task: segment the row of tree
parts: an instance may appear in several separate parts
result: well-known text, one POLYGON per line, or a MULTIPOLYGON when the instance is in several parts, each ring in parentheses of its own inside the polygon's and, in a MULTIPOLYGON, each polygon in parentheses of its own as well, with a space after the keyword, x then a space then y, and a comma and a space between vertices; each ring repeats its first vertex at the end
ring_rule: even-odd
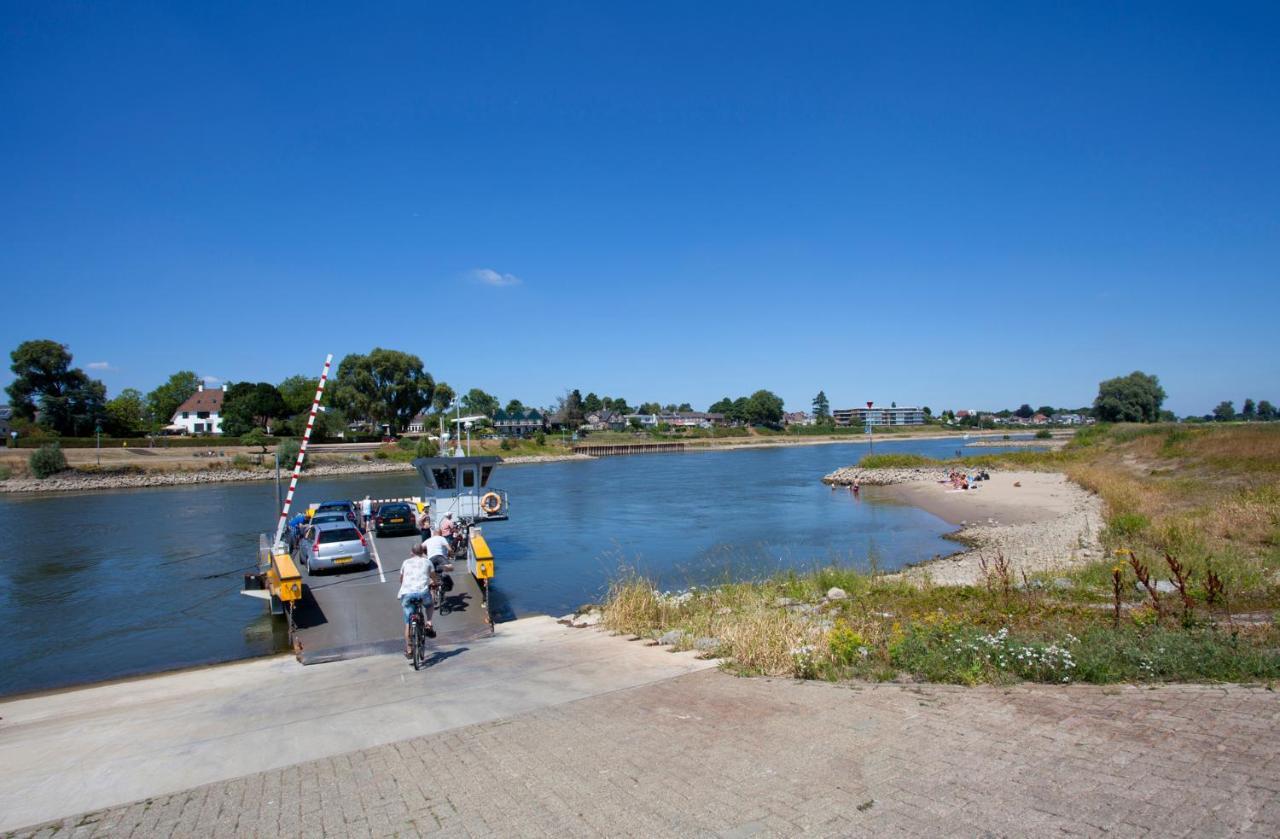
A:
POLYGON ((1256 403, 1250 398, 1245 398, 1240 412, 1236 412, 1232 401, 1222 401, 1213 409, 1212 413, 1204 416, 1204 420, 1215 421, 1256 421, 1267 422, 1280 420, 1280 411, 1268 400, 1262 400, 1256 403))

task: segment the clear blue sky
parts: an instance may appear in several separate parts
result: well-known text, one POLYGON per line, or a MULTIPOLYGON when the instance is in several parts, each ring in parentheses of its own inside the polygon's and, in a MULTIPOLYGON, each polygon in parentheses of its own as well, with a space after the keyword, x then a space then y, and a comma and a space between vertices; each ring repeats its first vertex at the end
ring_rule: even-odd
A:
POLYGON ((110 387, 148 389, 181 367, 226 380, 274 380, 377 345, 414 351, 438 379, 542 405, 567 388, 700 406, 766 386, 800 409, 822 387, 837 407, 869 400, 956 408, 1089 403, 1100 379, 1138 369, 1159 374, 1176 412, 1207 412, 1219 399, 1280 399, 1280 46, 1280 3, 560 4, 99 3, 33 2, 0 4, 0 347, 38 336, 61 340, 110 387))

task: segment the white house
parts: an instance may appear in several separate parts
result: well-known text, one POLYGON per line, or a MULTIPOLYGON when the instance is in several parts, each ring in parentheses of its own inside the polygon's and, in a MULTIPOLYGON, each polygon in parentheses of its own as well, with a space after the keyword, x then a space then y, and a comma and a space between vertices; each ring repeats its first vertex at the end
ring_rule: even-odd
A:
POLYGON ((167 430, 189 434, 221 434, 221 413, 226 390, 225 383, 219 388, 207 390, 202 383, 196 392, 178 407, 167 430))

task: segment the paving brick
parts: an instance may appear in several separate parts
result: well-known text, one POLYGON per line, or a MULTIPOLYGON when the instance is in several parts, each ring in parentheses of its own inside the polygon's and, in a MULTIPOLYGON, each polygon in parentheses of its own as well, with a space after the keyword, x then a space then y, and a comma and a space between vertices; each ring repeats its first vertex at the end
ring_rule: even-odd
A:
POLYGON ((1155 689, 1025 686, 969 689, 940 686, 836 686, 775 680, 745 680, 709 671, 540 710, 522 716, 293 766, 20 831, 18 835, 172 836, 560 836, 730 836, 1071 836, 1275 835, 1280 824, 1280 703, 1267 691, 1232 687, 1172 686, 1155 689))

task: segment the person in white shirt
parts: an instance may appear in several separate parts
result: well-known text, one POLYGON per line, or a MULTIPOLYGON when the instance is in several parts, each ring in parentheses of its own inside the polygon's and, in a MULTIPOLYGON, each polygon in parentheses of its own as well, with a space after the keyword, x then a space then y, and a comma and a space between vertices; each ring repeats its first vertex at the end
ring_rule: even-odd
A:
POLYGON ((367 494, 361 503, 362 526, 367 528, 372 514, 372 502, 370 497, 367 494))
POLYGON ((451 554, 451 545, 448 539, 444 537, 438 528, 427 539, 423 541, 421 546, 424 550, 426 555, 435 565, 438 571, 442 566, 447 564, 451 554))
POLYGON ((424 605, 426 619, 425 628, 428 637, 435 637, 436 633, 432 625, 433 608, 430 587, 438 578, 435 567, 428 557, 426 549, 421 545, 415 545, 411 551, 411 556, 403 561, 400 570, 400 587, 397 595, 401 602, 404 619, 405 652, 407 657, 413 656, 410 646, 409 628, 416 601, 424 605))

